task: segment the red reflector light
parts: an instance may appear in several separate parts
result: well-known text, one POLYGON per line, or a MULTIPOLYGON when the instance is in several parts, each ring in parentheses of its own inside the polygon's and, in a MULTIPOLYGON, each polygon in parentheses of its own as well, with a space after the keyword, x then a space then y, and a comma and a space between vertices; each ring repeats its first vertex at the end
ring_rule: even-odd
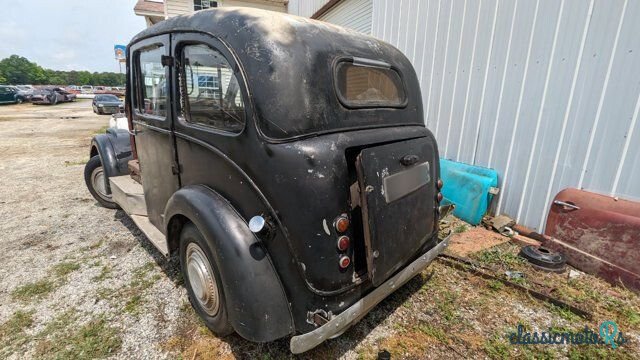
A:
POLYGON ((345 216, 343 215, 339 217, 338 218, 335 223, 335 228, 339 233, 343 233, 346 232, 349 226, 349 219, 345 216))
POLYGON ((437 201, 440 202, 442 201, 443 197, 442 193, 439 192, 437 195, 437 201))
POLYGON ((340 257, 339 264, 340 268, 343 269, 347 268, 350 264, 350 259, 348 256, 344 255, 340 257))
POLYGON ((349 248, 350 242, 350 241, 349 237, 345 236, 340 236, 337 243, 337 248, 341 251, 345 251, 349 248))
POLYGON ((440 179, 438 179, 437 184, 437 189, 442 189, 443 185, 443 181, 440 179))

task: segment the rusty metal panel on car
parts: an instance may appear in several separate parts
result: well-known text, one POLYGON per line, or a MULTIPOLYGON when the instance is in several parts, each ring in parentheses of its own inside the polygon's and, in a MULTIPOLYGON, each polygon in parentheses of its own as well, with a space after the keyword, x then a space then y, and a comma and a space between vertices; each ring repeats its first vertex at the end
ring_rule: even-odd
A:
POLYGON ((564 253, 569 264, 588 273, 594 274, 612 283, 621 283, 640 292, 640 253, 638 249, 640 245, 640 203, 611 197, 575 189, 565 189, 556 195, 548 215, 545 233, 553 238, 544 245, 550 248, 564 253))
POLYGON ((357 159, 357 169, 361 192, 361 204, 363 211, 363 226, 367 256, 367 270, 373 284, 377 286, 381 284, 404 264, 421 248, 434 232, 435 206, 435 187, 432 180, 434 146, 426 137, 363 149, 357 159))

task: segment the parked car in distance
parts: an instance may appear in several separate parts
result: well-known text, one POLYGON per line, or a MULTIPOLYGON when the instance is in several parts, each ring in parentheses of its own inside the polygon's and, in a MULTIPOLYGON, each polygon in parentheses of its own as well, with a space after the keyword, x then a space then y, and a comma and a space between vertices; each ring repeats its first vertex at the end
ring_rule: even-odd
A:
POLYGON ((89 85, 82 85, 80 88, 80 92, 83 93, 88 94, 93 93, 94 89, 93 86, 89 85))
POLYGON ((0 104, 17 103, 21 103, 27 100, 26 95, 22 94, 20 90, 14 86, 8 86, 0 85, 0 104))
POLYGON ((221 337, 235 332, 249 341, 265 342, 291 336, 290 350, 300 354, 344 332, 393 292, 419 273, 447 247, 449 236, 438 237, 442 201, 438 147, 433 133, 425 127, 419 80, 411 63, 396 47, 375 38, 309 19, 260 10, 229 7, 199 11, 192 15, 172 17, 152 26, 135 36, 128 46, 126 106, 129 130, 111 128, 93 138, 83 177, 92 196, 104 207, 123 210, 164 257, 178 256, 189 301, 206 326, 221 337), (247 43, 258 50, 247 52, 247 43))
POLYGON ((124 112, 124 102, 114 95, 110 94, 98 94, 93 98, 92 104, 93 112, 97 114, 112 114, 117 113, 124 112))
POLYGON ((61 102, 70 102, 76 100, 76 95, 67 91, 62 88, 55 87, 53 88, 44 88, 35 90, 33 95, 31 98, 31 102, 34 104, 47 104, 54 105, 61 102))

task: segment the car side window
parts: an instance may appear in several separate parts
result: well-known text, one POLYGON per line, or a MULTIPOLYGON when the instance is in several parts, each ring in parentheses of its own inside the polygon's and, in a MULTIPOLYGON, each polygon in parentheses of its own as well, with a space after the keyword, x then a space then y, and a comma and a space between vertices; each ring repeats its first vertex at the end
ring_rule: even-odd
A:
POLYGON ((245 123, 245 112, 243 99, 237 76, 228 62, 221 53, 205 45, 199 44, 183 46, 182 52, 180 79, 181 89, 180 114, 183 119, 190 123, 201 125, 232 133, 239 133, 243 130, 245 123))
POLYGON ((161 58, 165 53, 164 47, 160 45, 138 51, 136 68, 139 75, 137 80, 139 92, 136 107, 139 113, 162 117, 166 117, 167 87, 167 80, 165 74, 165 69, 161 62, 161 58))

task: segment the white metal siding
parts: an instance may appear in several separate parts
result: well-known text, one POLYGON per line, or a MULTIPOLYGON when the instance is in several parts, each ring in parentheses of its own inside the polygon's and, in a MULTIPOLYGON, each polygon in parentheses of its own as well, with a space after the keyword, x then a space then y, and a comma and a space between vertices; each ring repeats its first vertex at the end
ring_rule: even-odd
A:
POLYGON ((193 5, 193 0, 165 0, 165 9, 167 17, 170 17, 192 13, 194 8, 193 5))
POLYGON ((252 1, 232 0, 225 0, 218 3, 218 6, 223 7, 248 7, 279 12, 286 12, 287 10, 286 6, 282 4, 279 4, 271 2, 252 1))
POLYGON ((320 9, 320 8, 330 1, 328 0, 290 0, 288 4, 288 13, 295 15, 306 17, 310 17, 320 9))
POLYGON ((327 22, 352 29, 367 34, 371 34, 372 14, 372 0, 343 0, 323 14, 319 19, 327 22))
POLYGON ((640 105, 640 1, 628 0, 373 0, 372 34, 398 47, 413 63, 421 83, 426 124, 437 137, 442 157, 493 168, 499 171, 502 191, 495 201, 496 211, 510 215, 525 225, 542 230, 550 202, 555 194, 563 188, 572 187, 633 199, 640 199, 640 125, 637 121, 640 105))

